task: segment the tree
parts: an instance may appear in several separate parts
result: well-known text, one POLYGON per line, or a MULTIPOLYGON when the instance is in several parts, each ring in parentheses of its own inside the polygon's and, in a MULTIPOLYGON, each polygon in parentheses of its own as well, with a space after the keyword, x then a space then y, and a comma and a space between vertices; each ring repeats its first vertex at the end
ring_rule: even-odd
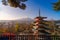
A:
POLYGON ((60 11, 60 0, 58 0, 58 2, 53 3, 53 9, 56 11, 60 11))
POLYGON ((17 22, 15 26, 15 31, 18 32, 19 30, 19 24, 17 22))
POLYGON ((16 7, 18 7, 24 10, 26 7, 26 5, 22 2, 26 2, 28 0, 2 0, 2 4, 7 6, 8 5, 12 7, 18 8, 16 7))

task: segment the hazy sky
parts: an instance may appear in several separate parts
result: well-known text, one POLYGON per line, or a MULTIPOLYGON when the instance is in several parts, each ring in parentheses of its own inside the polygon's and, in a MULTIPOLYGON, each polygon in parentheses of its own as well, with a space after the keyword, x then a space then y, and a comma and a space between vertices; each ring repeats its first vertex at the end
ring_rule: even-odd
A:
POLYGON ((26 2, 25 3, 27 7, 26 6, 26 10, 18 9, 20 8, 15 8, 8 6, 6 6, 2 5, 1 0, 0 1, 0 20, 11 20, 23 18, 29 17, 30 18, 36 18, 34 17, 38 16, 39 10, 40 7, 41 16, 43 16, 47 17, 48 20, 53 19, 58 20, 56 19, 60 19, 60 11, 57 12, 53 10, 52 5, 52 3, 58 1, 56 0, 29 0, 26 2))

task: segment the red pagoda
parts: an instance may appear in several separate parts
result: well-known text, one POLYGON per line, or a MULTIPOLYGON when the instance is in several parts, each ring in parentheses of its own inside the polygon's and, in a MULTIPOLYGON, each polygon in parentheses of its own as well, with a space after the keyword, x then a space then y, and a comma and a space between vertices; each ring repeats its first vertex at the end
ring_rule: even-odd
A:
POLYGON ((40 40, 45 40, 46 39, 47 40, 48 39, 46 35, 51 34, 47 32, 45 30, 47 30, 48 29, 47 26, 43 23, 45 18, 46 19, 47 17, 42 17, 40 16, 40 10, 39 10, 39 16, 35 18, 34 21, 33 25, 34 25, 32 30, 33 30, 33 34, 36 35, 36 39, 38 37, 38 35, 42 36, 42 38, 40 40), (42 35, 43 35, 43 36, 42 35))

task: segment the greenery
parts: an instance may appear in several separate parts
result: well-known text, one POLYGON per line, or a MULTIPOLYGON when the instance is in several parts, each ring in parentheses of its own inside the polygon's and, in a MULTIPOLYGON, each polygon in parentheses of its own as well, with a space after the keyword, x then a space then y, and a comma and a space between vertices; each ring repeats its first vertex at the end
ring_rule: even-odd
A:
POLYGON ((27 6, 23 3, 20 2, 24 2, 28 0, 2 0, 2 4, 7 6, 8 5, 12 7, 18 8, 16 7, 18 7, 24 10, 26 7, 27 6))
POLYGON ((57 1, 59 2, 53 3, 53 8, 55 11, 59 11, 60 9, 60 0, 57 1))

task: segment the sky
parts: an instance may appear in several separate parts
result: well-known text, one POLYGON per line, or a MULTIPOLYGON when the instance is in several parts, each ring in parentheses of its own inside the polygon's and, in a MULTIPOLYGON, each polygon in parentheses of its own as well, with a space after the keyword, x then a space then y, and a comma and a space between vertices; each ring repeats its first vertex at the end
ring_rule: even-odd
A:
POLYGON ((24 18, 33 18, 33 19, 38 16, 39 10, 40 9, 41 16, 46 17, 47 17, 47 20, 51 20, 52 19, 56 20, 60 20, 60 11, 57 11, 53 10, 52 3, 57 2, 57 0, 29 0, 25 2, 26 6, 27 6, 25 10, 23 10, 19 8, 15 8, 8 6, 6 6, 2 5, 2 4, 1 0, 0 1, 0 20, 12 20, 24 18))

